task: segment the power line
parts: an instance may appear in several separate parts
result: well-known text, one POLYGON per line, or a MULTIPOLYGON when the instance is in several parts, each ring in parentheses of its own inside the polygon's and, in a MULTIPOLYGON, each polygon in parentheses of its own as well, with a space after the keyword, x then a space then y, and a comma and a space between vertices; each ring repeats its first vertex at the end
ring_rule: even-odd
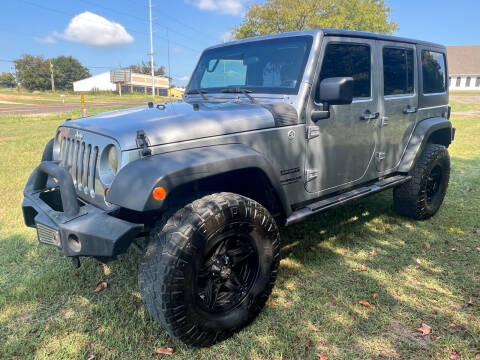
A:
MULTIPOLYGON (((162 14, 166 17, 169 18, 174 21, 183 26, 192 30, 196 33, 201 34, 205 37, 207 37, 218 42, 218 39, 211 35, 195 27, 194 27, 187 23, 177 19, 164 11, 160 10, 155 10, 158 12, 162 14)), ((136 5, 139 5, 139 3, 133 0, 128 0, 132 3, 136 5)))
MULTIPOLYGON (((51 8, 37 3, 26 0, 19 0, 19 1, 44 10, 53 12, 68 16, 68 17, 72 16, 76 16, 78 14, 75 14, 60 10, 51 8)), ((183 47, 187 50, 197 53, 201 51, 197 49, 194 49, 186 45, 179 42, 173 41, 171 41, 171 42, 183 47)), ((141 35, 146 36, 146 32, 137 30, 136 29, 128 28, 128 32, 143 34, 141 35)), ((156 36, 166 41, 166 38, 158 35, 156 36)), ((97 24, 96 23, 95 21, 90 21, 89 22, 97 24)))
MULTIPOLYGON (((89 4, 108 11, 119 14, 119 15, 126 16, 141 22, 148 23, 148 21, 143 18, 127 13, 98 4, 88 0, 79 0, 87 4, 89 4)), ((193 41, 198 42, 198 39, 195 39, 188 35, 177 30, 170 28, 170 32, 171 31, 183 37, 193 41)), ((153 23, 168 30, 168 27, 155 20, 152 20, 153 23)))

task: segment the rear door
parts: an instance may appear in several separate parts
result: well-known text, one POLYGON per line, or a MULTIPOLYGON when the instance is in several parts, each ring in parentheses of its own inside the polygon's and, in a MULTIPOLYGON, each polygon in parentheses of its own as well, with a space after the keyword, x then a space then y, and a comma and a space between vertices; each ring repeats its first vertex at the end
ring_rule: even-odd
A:
POLYGON ((413 131, 417 120, 418 96, 416 53, 416 47, 412 44, 382 41, 377 41, 380 63, 380 105, 382 115, 378 121, 379 143, 375 158, 377 171, 383 173, 387 173, 395 168, 400 162, 413 131))

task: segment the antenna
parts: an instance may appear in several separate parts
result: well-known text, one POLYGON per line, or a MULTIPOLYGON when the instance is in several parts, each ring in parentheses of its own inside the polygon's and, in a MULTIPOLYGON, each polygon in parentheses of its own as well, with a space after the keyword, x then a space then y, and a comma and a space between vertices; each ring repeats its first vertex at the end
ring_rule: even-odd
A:
POLYGON ((151 0, 149 0, 149 10, 150 30, 150 60, 151 66, 152 86, 152 97, 156 96, 155 95, 155 91, 154 64, 154 58, 153 41, 152 20, 152 4, 151 0))

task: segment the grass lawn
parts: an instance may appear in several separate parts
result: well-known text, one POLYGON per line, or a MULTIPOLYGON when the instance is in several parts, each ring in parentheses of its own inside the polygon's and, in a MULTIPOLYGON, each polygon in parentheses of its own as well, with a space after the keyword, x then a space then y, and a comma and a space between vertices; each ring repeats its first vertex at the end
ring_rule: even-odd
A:
MULTIPOLYGON (((46 105, 57 104, 80 104, 80 94, 76 94, 72 92, 57 91, 56 93, 35 91, 33 92, 23 91, 17 92, 16 89, 10 89, 0 88, 0 105, 36 104, 42 104, 46 105), (62 93, 64 96, 63 101, 61 95, 62 93)), ((86 103, 100 103, 104 102, 108 103, 123 102, 136 102, 134 103, 152 101, 152 96, 141 93, 125 93, 121 96, 115 93, 105 92, 101 92, 97 93, 91 93, 85 94, 85 99, 86 103)), ((159 102, 170 99, 165 97, 155 96, 155 101, 159 102)))
POLYGON ((463 104, 458 94, 454 102, 453 122, 458 135, 450 150, 452 161, 452 176, 446 200, 439 213, 429 221, 419 222, 397 217, 393 212, 391 191, 324 213, 294 227, 281 230, 283 245, 279 277, 270 300, 256 322, 227 341, 207 349, 191 349, 168 336, 149 316, 142 304, 136 283, 139 255, 132 250, 105 266, 92 259, 82 259, 82 267, 77 270, 54 249, 37 243, 35 231, 24 227, 20 206, 23 188, 28 176, 39 161, 44 146, 64 117, 78 117, 79 113, 37 117, 0 117, 0 359, 86 359, 93 355, 98 359, 146 359, 168 357, 152 353, 159 347, 173 347, 175 352, 169 359, 316 359, 318 354, 334 359, 447 359, 454 352, 461 359, 474 359, 480 348, 480 104, 463 104), (431 327, 431 334, 423 337, 417 329, 423 321, 431 327), (108 281, 108 288, 98 293, 93 292, 97 282, 108 281), (373 308, 360 305, 359 300, 369 301, 373 308))

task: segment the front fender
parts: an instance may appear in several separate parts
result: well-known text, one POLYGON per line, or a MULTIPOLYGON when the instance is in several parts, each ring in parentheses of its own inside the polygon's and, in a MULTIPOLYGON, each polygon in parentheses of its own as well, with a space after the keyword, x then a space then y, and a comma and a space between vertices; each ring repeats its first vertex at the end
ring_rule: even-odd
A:
POLYGON ((253 168, 260 169, 266 175, 276 192, 285 214, 291 213, 287 197, 271 164, 264 156, 246 145, 238 144, 230 144, 228 145, 220 145, 177 151, 142 158, 128 164, 122 168, 113 181, 108 194, 106 200, 121 207, 141 212, 162 209, 164 201, 153 200, 152 193, 153 189, 158 186, 163 186, 168 194, 177 187, 196 180, 237 170, 253 168))
POLYGON ((408 173, 423 150, 424 146, 426 145, 433 134, 439 131, 447 131, 451 135, 447 138, 441 141, 441 144, 446 146, 450 145, 452 138, 452 124, 448 119, 441 117, 436 117, 420 121, 415 129, 399 166, 398 171, 408 173))

